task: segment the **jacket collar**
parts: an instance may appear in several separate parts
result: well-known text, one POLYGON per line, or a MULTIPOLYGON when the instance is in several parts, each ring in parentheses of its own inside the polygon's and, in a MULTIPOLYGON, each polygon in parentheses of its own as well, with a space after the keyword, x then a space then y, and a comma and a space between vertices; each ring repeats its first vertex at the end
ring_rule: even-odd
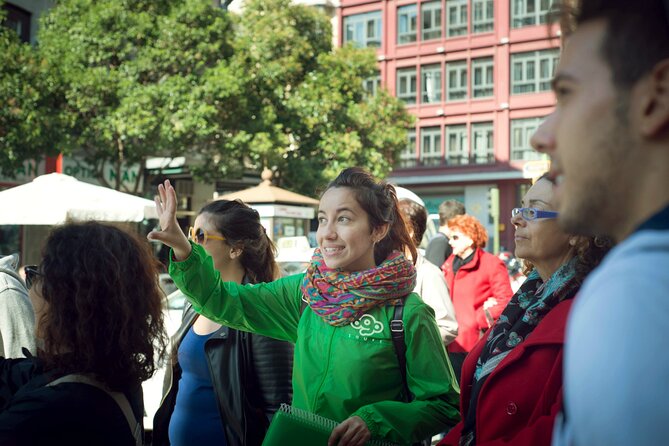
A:
MULTIPOLYGON (((495 375, 519 359, 527 348, 535 345, 564 344, 566 322, 568 314, 574 299, 567 299, 560 303, 547 314, 527 339, 512 350, 491 373, 490 377, 495 375)), ((485 339, 488 335, 487 331, 482 340, 478 342, 474 348, 470 353, 471 359, 465 362, 461 375, 469 381, 465 384, 471 384, 471 377, 473 376, 476 363, 485 345, 485 339)))
POLYGON ((650 218, 640 225, 635 231, 636 232, 647 230, 669 230, 669 204, 659 211, 650 218))
POLYGON ((17 271, 18 263, 18 254, 12 254, 4 257, 0 257, 0 273, 5 273, 12 277, 24 286, 25 286, 25 282, 20 276, 17 271))
MULTIPOLYGON (((478 268, 479 266, 482 251, 481 248, 476 248, 474 252, 473 257, 471 261, 461 266, 458 270, 458 271, 463 270, 473 270, 478 268)), ((455 261, 455 254, 454 257, 453 261, 455 261)))

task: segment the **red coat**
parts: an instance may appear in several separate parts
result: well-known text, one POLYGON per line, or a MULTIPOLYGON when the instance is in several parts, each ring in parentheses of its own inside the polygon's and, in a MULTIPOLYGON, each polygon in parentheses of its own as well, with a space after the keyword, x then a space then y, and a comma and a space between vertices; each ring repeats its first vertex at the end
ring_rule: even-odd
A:
POLYGON ((483 308, 484 303, 488 298, 495 297, 498 303, 488 310, 495 321, 500 316, 513 294, 507 269, 503 261, 497 257, 481 249, 476 249, 473 260, 459 268, 454 277, 452 267, 455 256, 451 255, 442 266, 449 289, 455 312, 456 319, 458 323, 458 336, 448 347, 449 352, 469 352, 479 340, 482 331, 486 331, 489 327, 483 308))
MULTIPOLYGON (((481 446, 531 446, 550 445, 555 416, 562 408, 563 385, 562 372, 564 335, 567 318, 573 299, 569 299, 560 303, 548 313, 530 335, 504 358, 487 379, 479 393, 476 416, 476 445, 481 446)), ((460 403, 461 417, 466 416, 471 398, 471 385, 476 363, 485 344, 483 339, 473 349, 463 363, 460 403)), ((464 425, 461 420, 438 445, 457 445, 464 425)))

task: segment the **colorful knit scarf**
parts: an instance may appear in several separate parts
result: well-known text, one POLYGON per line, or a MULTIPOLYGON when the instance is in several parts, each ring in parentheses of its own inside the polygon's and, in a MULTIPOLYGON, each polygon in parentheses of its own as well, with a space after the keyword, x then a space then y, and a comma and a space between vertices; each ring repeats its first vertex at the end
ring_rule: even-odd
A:
POLYGON ((374 307, 386 305, 396 305, 414 289, 416 281, 416 272, 414 266, 404 255, 397 251, 392 252, 381 264, 374 268, 368 270, 353 272, 346 272, 326 267, 321 251, 318 247, 314 252, 310 265, 307 270, 302 286, 302 292, 311 309, 330 325, 339 326, 350 324, 374 307))

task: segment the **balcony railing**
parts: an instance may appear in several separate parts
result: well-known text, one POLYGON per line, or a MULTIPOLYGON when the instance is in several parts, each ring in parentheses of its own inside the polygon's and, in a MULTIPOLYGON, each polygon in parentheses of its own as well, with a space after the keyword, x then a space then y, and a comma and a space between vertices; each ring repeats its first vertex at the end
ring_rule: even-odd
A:
POLYGON ((485 154, 487 155, 469 156, 450 156, 446 159, 441 157, 437 158, 433 158, 415 159, 417 158, 402 159, 396 163, 395 168, 418 168, 423 167, 427 168, 444 167, 471 166, 492 165, 496 163, 496 160, 493 154, 485 154))

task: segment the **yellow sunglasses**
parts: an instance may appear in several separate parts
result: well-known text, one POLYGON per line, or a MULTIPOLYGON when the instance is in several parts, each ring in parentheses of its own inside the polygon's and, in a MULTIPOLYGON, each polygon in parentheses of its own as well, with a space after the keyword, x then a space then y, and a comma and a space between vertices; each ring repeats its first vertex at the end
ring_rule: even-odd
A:
POLYGON ((188 231, 188 238, 196 243, 201 245, 205 244, 208 239, 211 239, 225 241, 227 238, 221 236, 211 235, 201 228, 195 229, 194 227, 190 227, 188 231))

